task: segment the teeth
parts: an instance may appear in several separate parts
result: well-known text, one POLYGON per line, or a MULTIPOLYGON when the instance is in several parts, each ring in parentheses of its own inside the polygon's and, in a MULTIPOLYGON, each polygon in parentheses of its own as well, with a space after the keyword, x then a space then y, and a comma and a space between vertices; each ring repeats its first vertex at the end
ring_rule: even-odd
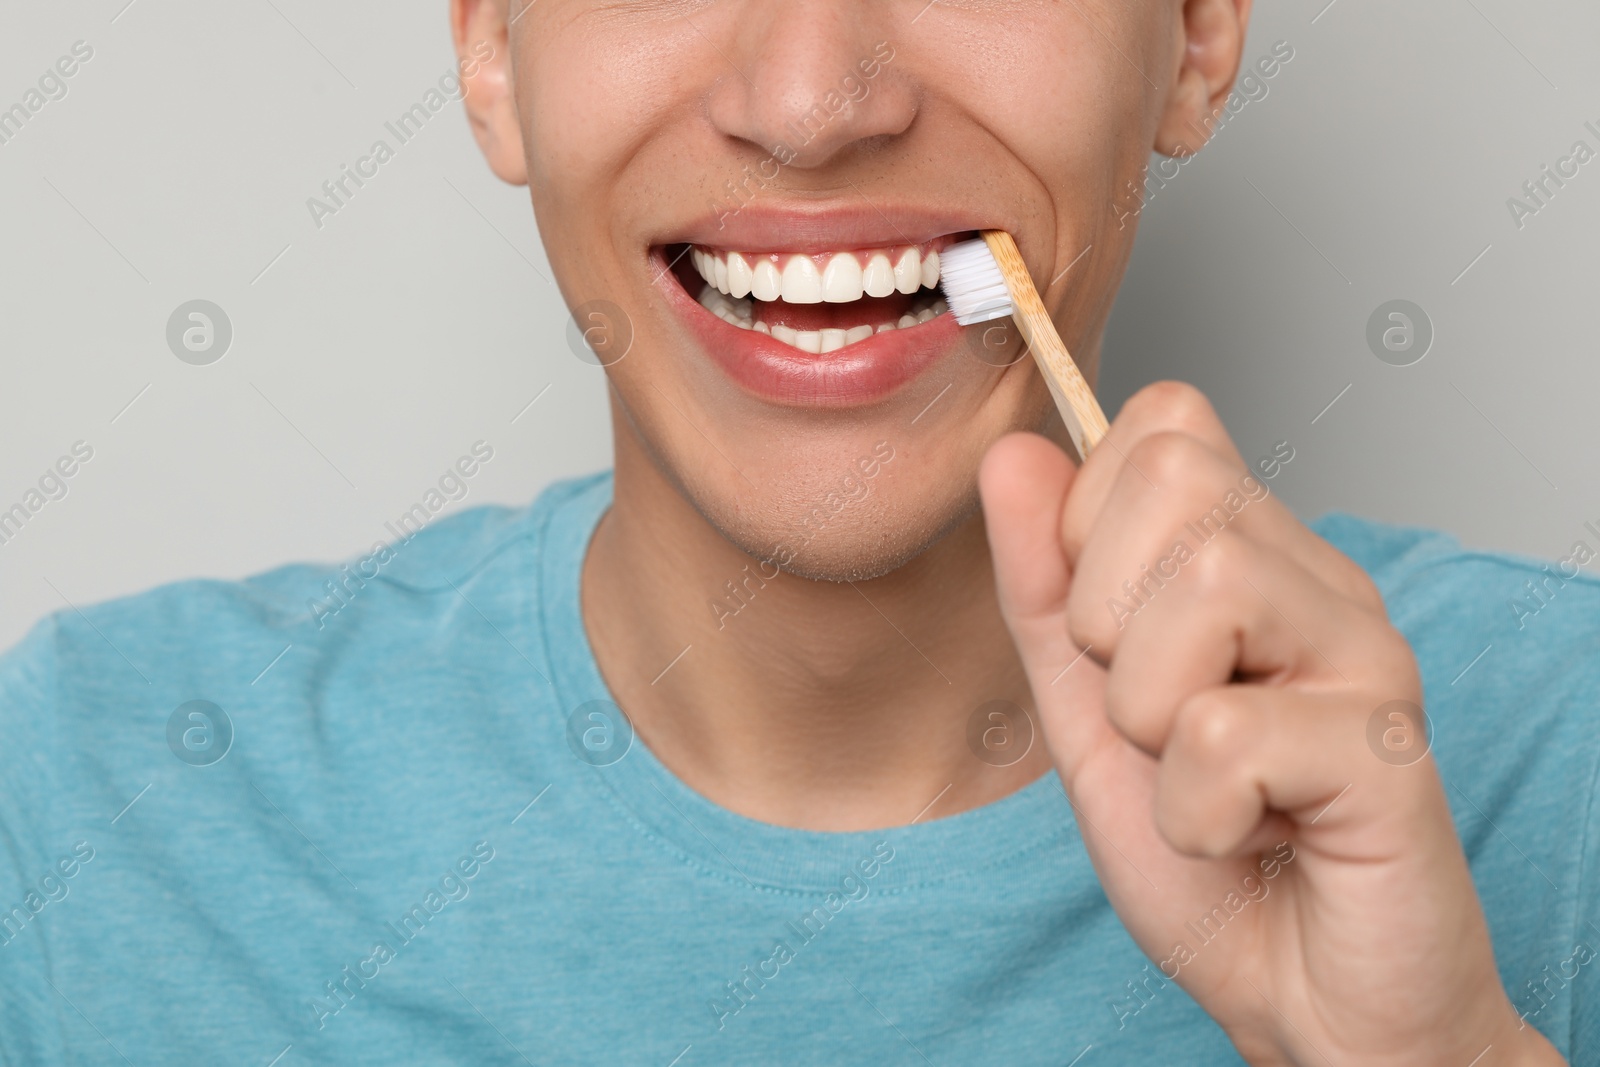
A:
POLYGON ((738 298, 747 296, 751 293, 754 279, 754 274, 747 260, 738 252, 728 254, 726 270, 728 286, 727 291, 731 296, 738 298))
POLYGON ((806 255, 795 255, 790 257, 782 272, 782 299, 787 303, 805 304, 822 302, 823 296, 821 281, 813 259, 806 255))
POLYGON ((920 252, 915 248, 907 248, 895 265, 894 270, 896 288, 901 294, 914 294, 922 285, 922 268, 920 252))
POLYGON ((895 291, 896 278, 887 254, 879 252, 872 255, 862 275, 862 283, 865 294, 872 297, 884 297, 895 291))
POLYGON ((718 317, 737 325, 749 328, 753 327, 753 303, 747 299, 736 300, 726 296, 710 286, 706 286, 698 299, 701 304, 718 317))
POLYGON ((698 299, 701 304, 722 320, 741 328, 766 334, 777 340, 803 351, 818 354, 827 354, 885 331, 918 325, 948 311, 948 304, 941 298, 925 297, 918 301, 911 312, 904 315, 895 323, 861 324, 848 329, 828 328, 816 331, 799 331, 782 324, 771 325, 753 318, 753 305, 750 299, 733 299, 707 284, 698 299))
POLYGON ((763 257, 755 265, 751 294, 755 299, 766 302, 777 300, 782 293, 782 279, 775 263, 763 257))
POLYGON ((863 294, 863 273, 857 257, 850 253, 832 255, 823 273, 821 283, 823 297, 827 302, 844 303, 859 300, 863 294))
POLYGON ((723 254, 692 246, 690 256, 697 273, 718 291, 735 299, 751 296, 764 302, 781 299, 791 303, 851 303, 865 296, 884 297, 897 291, 909 296, 924 288, 935 289, 940 281, 940 266, 938 252, 923 254, 918 247, 903 248, 895 261, 892 249, 833 253, 822 256, 800 254, 778 257, 731 252, 723 254))

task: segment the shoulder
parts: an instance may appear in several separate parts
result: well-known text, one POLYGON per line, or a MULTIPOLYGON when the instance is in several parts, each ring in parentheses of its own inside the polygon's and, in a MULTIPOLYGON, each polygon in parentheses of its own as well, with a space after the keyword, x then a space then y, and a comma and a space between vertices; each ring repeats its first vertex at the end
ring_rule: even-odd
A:
MULTIPOLYGON (((1600 583, 1593 575, 1600 562, 1600 538, 1585 528, 1563 556, 1550 562, 1464 548, 1453 537, 1434 531, 1385 525, 1333 514, 1312 527, 1369 572, 1383 596, 1392 622, 1408 640, 1420 667, 1437 760, 1456 801, 1493 795, 1497 804, 1527 805, 1527 815, 1555 819, 1560 805, 1583 806, 1593 793, 1600 743, 1600 583)), ((1494 813, 1485 805, 1479 811, 1492 819, 1494 813)))
POLYGON ((552 484, 526 507, 484 505, 441 516, 408 514, 379 528, 380 535, 359 556, 335 563, 293 563, 239 580, 196 579, 173 582, 131 596, 64 609, 38 623, 24 640, 0 657, 0 717, 7 719, 56 702, 116 706, 128 694, 200 687, 216 681, 251 683, 291 648, 323 657, 348 653, 350 644, 443 610, 436 593, 459 587, 512 552, 542 556, 550 524, 565 514, 600 509, 609 498, 609 474, 552 484))
MULTIPOLYGON (((1366 569, 1380 588, 1392 621, 1411 644, 1421 671, 1432 750, 1491 919, 1503 931, 1536 922, 1527 894, 1548 889, 1568 907, 1580 876, 1588 843, 1600 829, 1592 811, 1600 765, 1600 632, 1600 536, 1585 527, 1562 556, 1550 562, 1464 548, 1449 535, 1333 515, 1314 523, 1312 528, 1366 569)), ((1537 933, 1531 926, 1506 944, 1533 944, 1537 933)))
MULTIPOLYGON (((1600 605, 1600 534, 1585 528, 1561 557, 1547 561, 1465 548, 1454 537, 1434 530, 1388 525, 1335 512, 1312 523, 1312 529, 1364 568, 1380 589, 1394 624, 1407 636, 1425 668, 1466 670, 1481 651, 1485 657, 1471 668, 1488 667, 1482 674, 1506 680, 1562 682, 1593 692, 1600 675, 1600 605)), ((1445 683, 1464 684, 1465 675, 1450 674, 1445 683)))
POLYGON ((1592 695, 1600 688, 1600 638, 1600 538, 1585 529, 1563 556, 1551 562, 1464 548, 1454 537, 1436 531, 1386 525, 1335 513, 1317 521, 1312 528, 1368 571, 1382 593, 1393 624, 1408 638, 1421 668, 1432 714, 1457 709, 1481 711, 1505 727, 1515 709, 1520 720, 1575 711, 1549 726, 1563 733, 1580 724, 1592 725, 1597 717, 1592 695))

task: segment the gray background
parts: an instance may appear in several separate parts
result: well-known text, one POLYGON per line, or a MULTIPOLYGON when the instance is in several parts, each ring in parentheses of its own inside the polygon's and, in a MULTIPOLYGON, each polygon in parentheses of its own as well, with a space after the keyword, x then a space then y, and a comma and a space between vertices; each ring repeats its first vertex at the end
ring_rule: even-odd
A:
MULTIPOLYGON (((318 231, 304 204, 452 66, 444 1, 78 0, 67 4, 8 4, 0 15, 0 107, 8 107, 81 38, 96 54, 0 154, 5 225, 0 250, 0 510, 14 503, 80 438, 96 455, 0 554, 0 647, 45 613, 189 576, 241 576, 292 559, 341 559, 365 548, 479 438, 497 450, 460 505, 525 501, 550 480, 609 464, 609 435, 601 371, 572 357, 526 196, 489 175, 453 102, 318 231), (207 367, 182 363, 166 348, 166 321, 177 305, 203 297, 227 309, 236 334, 225 359, 207 367)), ((1595 397, 1599 394, 1600 160, 1591 163, 1518 231, 1504 203, 1518 188, 1600 124, 1600 7, 1588 0, 1264 1, 1256 11, 1246 62, 1289 40, 1296 56, 1143 211, 1141 241, 1108 334, 1105 398, 1110 411, 1143 382, 1170 376, 1197 382, 1215 400, 1249 459, 1288 439, 1297 456, 1273 486, 1307 518, 1334 508, 1452 530, 1469 544, 1543 555, 1561 554, 1600 513, 1595 397), (1421 304, 1438 334, 1423 361, 1400 369, 1378 361, 1364 341, 1369 313, 1393 297, 1421 304)))

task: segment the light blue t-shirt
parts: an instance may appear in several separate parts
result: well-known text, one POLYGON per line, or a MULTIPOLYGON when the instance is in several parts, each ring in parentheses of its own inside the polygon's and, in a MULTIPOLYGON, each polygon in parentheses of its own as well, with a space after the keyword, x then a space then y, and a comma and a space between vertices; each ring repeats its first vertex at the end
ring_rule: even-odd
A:
MULTIPOLYGON (((1135 947, 1103 896, 1054 773, 987 807, 882 832, 819 834, 757 823, 717 807, 676 780, 615 713, 584 634, 578 596, 581 556, 612 491, 605 476, 555 486, 527 509, 481 507, 437 520, 386 555, 348 568, 294 565, 243 582, 191 581, 48 619, 0 662, 0 1049, 5 1064, 605 1064, 692 1067, 707 1064, 1237 1064, 1223 1033, 1135 947)), ((1600 681, 1600 583, 1509 558, 1466 551, 1444 536, 1330 516, 1316 529, 1373 573, 1422 666, 1438 761, 1514 1003, 1576 1063, 1600 1063, 1600 934, 1593 852, 1600 681)))

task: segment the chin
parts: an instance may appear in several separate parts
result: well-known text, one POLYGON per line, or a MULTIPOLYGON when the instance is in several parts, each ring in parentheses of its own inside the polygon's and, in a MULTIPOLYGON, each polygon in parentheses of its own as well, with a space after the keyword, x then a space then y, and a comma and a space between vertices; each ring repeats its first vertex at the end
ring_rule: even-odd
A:
POLYGON ((858 479, 849 493, 808 476, 798 476, 771 504, 757 504, 746 494, 720 501, 696 501, 699 513, 733 545, 756 561, 759 572, 767 576, 783 573, 813 581, 839 583, 866 582, 895 573, 928 553, 953 531, 972 519, 981 511, 976 485, 976 459, 958 481, 950 481, 948 470, 916 469, 910 456, 898 451, 888 461, 879 463, 874 477, 858 479))

